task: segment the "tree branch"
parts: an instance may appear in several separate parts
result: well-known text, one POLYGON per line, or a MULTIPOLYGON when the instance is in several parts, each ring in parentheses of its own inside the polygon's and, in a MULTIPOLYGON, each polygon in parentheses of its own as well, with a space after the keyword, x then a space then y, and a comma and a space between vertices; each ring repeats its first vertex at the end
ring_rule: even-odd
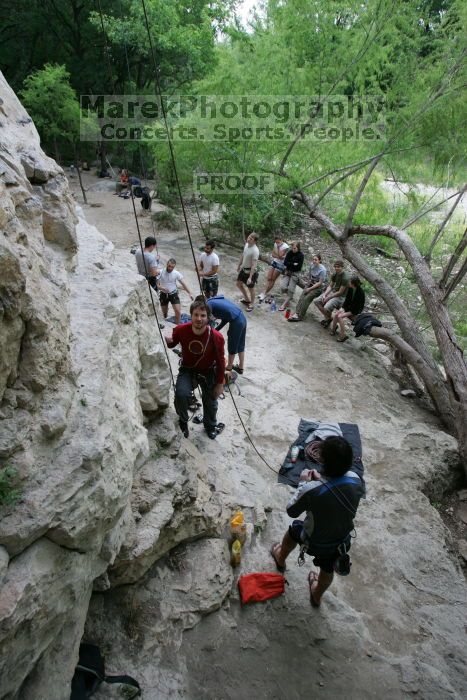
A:
POLYGON ((465 185, 459 193, 457 198, 453 205, 443 220, 433 237, 428 251, 425 257, 426 261, 429 263, 431 259, 432 252, 442 233, 445 227, 452 216, 455 210, 462 198, 467 189, 467 185, 465 185))
POLYGON ((445 269, 439 282, 439 287, 444 288, 453 269, 459 259, 463 253, 467 246, 467 228, 463 235, 451 257, 448 262, 445 269))
POLYGON ((373 172, 382 156, 382 154, 373 159, 369 167, 362 180, 355 196, 352 202, 345 224, 343 233, 343 237, 347 238, 350 227, 351 227, 354 215, 365 188, 373 172))
POLYGON ((463 263, 461 267, 455 276, 451 281, 447 288, 443 297, 443 301, 445 304, 448 298, 458 285, 467 273, 467 257, 463 263))
MULTIPOLYGON (((410 227, 414 223, 421 218, 422 218, 427 214, 436 209, 461 193, 461 196, 463 191, 459 191, 450 195, 444 199, 430 207, 431 208, 421 210, 418 214, 415 215, 402 225, 401 230, 404 230, 410 227)), ((430 199, 434 196, 433 195, 430 199)))

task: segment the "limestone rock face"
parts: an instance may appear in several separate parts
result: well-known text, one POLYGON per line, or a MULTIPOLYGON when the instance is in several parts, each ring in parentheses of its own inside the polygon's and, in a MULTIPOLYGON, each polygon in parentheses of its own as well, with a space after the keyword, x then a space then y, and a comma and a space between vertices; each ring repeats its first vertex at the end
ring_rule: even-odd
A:
MULTIPOLYGON (((183 457, 171 463, 175 487, 172 494, 162 465, 146 461, 154 449, 155 438, 148 438, 146 413, 152 418, 152 428, 175 457, 179 448, 174 441, 173 414, 163 417, 169 402, 170 375, 144 281, 133 269, 116 263, 112 244, 87 223, 74 205, 63 170, 42 152, 34 125, 0 74, 3 113, 0 133, 0 465, 14 470, 13 485, 20 495, 17 504, 0 506, 0 698, 67 698, 94 580, 104 589, 110 585, 107 569, 121 551, 125 562, 143 551, 127 580, 134 580, 176 542, 215 529, 220 510, 194 469, 188 476, 183 457), (151 474, 151 499, 143 506, 142 483, 151 474), (192 513, 198 526, 172 531, 192 513), (139 528, 135 521, 146 506, 148 523, 139 528)), ((110 574, 120 582, 126 579, 116 564, 118 573, 110 574)))

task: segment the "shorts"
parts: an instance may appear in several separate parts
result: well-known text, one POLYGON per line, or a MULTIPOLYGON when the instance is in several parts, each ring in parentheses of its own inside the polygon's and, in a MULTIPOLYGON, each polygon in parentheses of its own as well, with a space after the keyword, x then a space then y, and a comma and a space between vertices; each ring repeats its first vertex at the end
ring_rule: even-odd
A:
POLYGON ((258 279, 258 273, 259 272, 255 271, 252 276, 252 280, 251 284, 248 284, 247 281, 250 275, 250 269, 242 268, 238 274, 237 281, 241 282, 249 288, 253 288, 256 284, 258 279))
POLYGON ((246 332, 247 325, 246 320, 241 317, 230 322, 227 334, 227 338, 228 352, 231 356, 241 352, 244 352, 245 348, 246 332))
MULTIPOLYGON (((306 553, 313 557, 313 564, 331 575, 334 571, 334 566, 339 556, 338 547, 321 547, 318 545, 310 544, 306 553)), ((304 545, 304 532, 303 521, 295 519, 289 528, 289 534, 293 541, 300 545, 304 545)), ((350 535, 345 541, 346 552, 350 550, 350 535)))
MULTIPOLYGON (((323 307, 327 312, 332 313, 332 311, 341 308, 346 297, 334 297, 327 302, 323 307)), ((314 304, 322 304, 322 300, 323 294, 322 294, 315 300, 314 304)))
POLYGON ((159 294, 159 298, 161 306, 168 306, 169 302, 173 305, 181 304, 178 291, 168 293, 161 291, 159 294))
POLYGON ((284 263, 281 262, 274 259, 273 259, 270 265, 272 268, 280 272, 285 272, 286 268, 284 264, 284 263))
POLYGON ((281 281, 281 292, 288 292, 288 296, 293 297, 296 287, 299 281, 299 274, 295 272, 290 275, 284 275, 281 281))
POLYGON ((204 292, 213 296, 216 296, 218 291, 219 281, 217 275, 210 278, 202 278, 202 289, 204 292))

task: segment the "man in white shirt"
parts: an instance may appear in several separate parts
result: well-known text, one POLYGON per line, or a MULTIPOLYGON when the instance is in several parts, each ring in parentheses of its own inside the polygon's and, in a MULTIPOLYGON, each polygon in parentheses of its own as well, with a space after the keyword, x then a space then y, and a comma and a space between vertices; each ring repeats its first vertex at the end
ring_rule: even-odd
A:
POLYGON ((175 269, 176 261, 174 258, 168 260, 165 268, 161 271, 157 280, 157 284, 159 291, 159 298, 164 318, 167 318, 169 301, 173 308, 175 316, 175 324, 179 325, 181 317, 181 308, 177 282, 180 282, 181 287, 185 290, 193 301, 193 295, 183 280, 182 274, 175 269))
POLYGON ((153 288, 157 290, 157 286, 156 282, 159 271, 159 263, 160 257, 157 251, 157 242, 155 238, 151 236, 145 238, 144 251, 143 253, 140 247, 136 250, 135 255, 138 273, 145 277, 153 288))
POLYGON ((248 237, 244 249, 237 268, 238 275, 236 284, 242 293, 243 297, 240 301, 247 306, 246 311, 251 312, 253 309, 255 294, 254 290, 258 277, 258 273, 256 269, 260 254, 257 244, 259 236, 255 233, 251 233, 248 237))
POLYGON ((259 300, 262 301, 268 296, 280 274, 285 271, 284 259, 288 249, 289 249, 289 245, 285 242, 281 236, 276 236, 274 240, 274 244, 272 252, 272 257, 270 265, 268 269, 266 287, 264 293, 259 295, 259 300))
POLYGON ((205 246, 204 251, 201 255, 199 265, 199 275, 201 279, 202 289, 205 297, 208 298, 216 296, 218 292, 218 286, 219 282, 218 278, 219 260, 218 255, 214 252, 215 244, 215 240, 207 240, 205 246))

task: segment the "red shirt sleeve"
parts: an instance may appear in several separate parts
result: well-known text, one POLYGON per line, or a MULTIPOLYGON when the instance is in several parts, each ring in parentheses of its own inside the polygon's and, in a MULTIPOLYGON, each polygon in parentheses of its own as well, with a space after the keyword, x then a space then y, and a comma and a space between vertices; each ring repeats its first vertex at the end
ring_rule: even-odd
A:
POLYGON ((173 348, 177 345, 178 345, 180 341, 179 326, 176 326, 173 330, 172 337, 172 341, 166 341, 169 348, 173 348))

